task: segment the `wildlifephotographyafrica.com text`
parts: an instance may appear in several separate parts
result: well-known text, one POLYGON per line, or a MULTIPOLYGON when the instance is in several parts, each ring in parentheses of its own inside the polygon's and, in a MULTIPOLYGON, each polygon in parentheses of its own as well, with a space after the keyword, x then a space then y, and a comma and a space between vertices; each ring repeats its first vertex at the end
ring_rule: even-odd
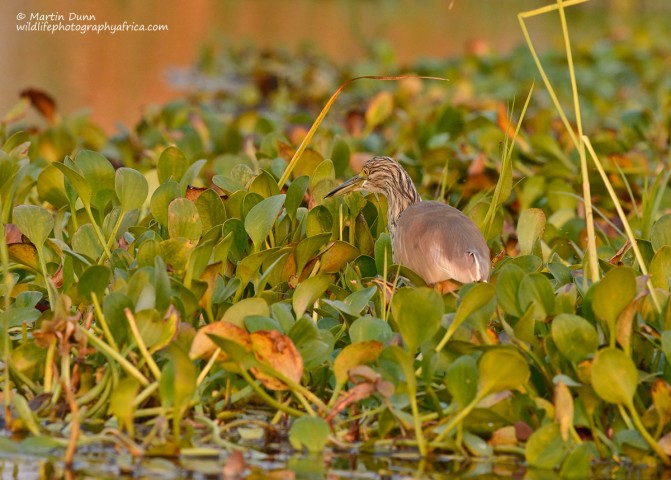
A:
POLYGON ((114 34, 121 32, 152 32, 169 31, 168 24, 145 24, 132 21, 125 21, 117 23, 105 21, 99 22, 95 15, 72 12, 62 14, 58 12, 48 13, 33 12, 28 14, 21 12, 16 15, 17 22, 17 31, 30 32, 49 32, 53 34, 57 32, 76 32, 82 34, 90 32, 99 34, 104 32, 114 34))

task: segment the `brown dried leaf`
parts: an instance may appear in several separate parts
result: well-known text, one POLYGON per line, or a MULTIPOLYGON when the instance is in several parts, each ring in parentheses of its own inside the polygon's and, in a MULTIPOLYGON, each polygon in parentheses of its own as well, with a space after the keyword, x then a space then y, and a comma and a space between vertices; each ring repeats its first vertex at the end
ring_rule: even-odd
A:
POLYGON ((517 445, 518 441, 516 430, 515 426, 505 426, 493 432, 492 436, 488 442, 492 446, 513 446, 517 445))
MULTIPOLYGON (((270 367, 288 379, 298 383, 300 382, 303 372, 304 363, 302 357, 290 338, 274 330, 272 331, 259 331, 255 332, 250 335, 252 349, 257 360, 263 364, 270 367)), ((263 383, 266 388, 279 391, 288 389, 287 385, 275 377, 260 371, 260 369, 252 368, 251 371, 257 379, 263 383)))
POLYGON ((54 99, 47 93, 41 90, 33 88, 29 88, 22 91, 20 95, 22 98, 26 98, 30 101, 31 105, 39 111, 41 115, 51 123, 53 123, 56 117, 56 104, 54 99))

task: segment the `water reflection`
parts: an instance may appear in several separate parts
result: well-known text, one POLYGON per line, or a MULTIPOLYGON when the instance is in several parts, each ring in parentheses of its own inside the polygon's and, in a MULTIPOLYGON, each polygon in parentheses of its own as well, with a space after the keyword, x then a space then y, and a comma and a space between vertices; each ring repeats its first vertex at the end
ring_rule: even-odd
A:
MULTIPOLYGON (((91 109, 93 118, 110 133, 118 121, 131 126, 149 104, 165 102, 180 94, 168 83, 166 72, 170 66, 190 66, 203 43, 220 40, 230 44, 251 41, 262 46, 286 45, 291 49, 305 43, 315 44, 321 51, 342 62, 362 57, 375 40, 387 41, 399 62, 408 62, 420 56, 438 58, 459 54, 474 40, 500 51, 520 43, 521 35, 515 13, 548 3, 540 0, 508 0, 501 2, 486 0, 393 0, 389 1, 333 0, 294 0, 290 2, 271 0, 195 0, 187 4, 176 0, 114 0, 94 2, 87 0, 3 0, 0 9, 0 70, 5 74, 0 85, 0 116, 14 104, 20 91, 27 87, 44 89, 55 97, 62 113, 68 114, 81 109, 91 109), (139 25, 167 25, 168 32, 71 32, 17 31, 17 27, 40 15, 62 15, 68 24, 70 14, 91 16, 96 19, 82 24, 139 25)), ((608 2, 592 2, 572 12, 572 25, 579 35, 594 31, 594 18, 604 21, 603 11, 613 15, 635 8, 636 13, 663 7, 665 0, 632 1, 612 0, 608 2)), ((545 18, 531 24, 541 43, 552 42, 554 38, 547 26, 555 19, 545 18)))

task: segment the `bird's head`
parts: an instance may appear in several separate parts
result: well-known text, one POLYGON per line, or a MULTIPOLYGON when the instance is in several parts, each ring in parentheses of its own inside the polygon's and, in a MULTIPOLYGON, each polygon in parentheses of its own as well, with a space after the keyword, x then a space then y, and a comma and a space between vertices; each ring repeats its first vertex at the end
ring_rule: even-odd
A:
POLYGON ((350 192, 364 190, 369 192, 382 193, 389 197, 390 194, 402 191, 406 188, 408 183, 412 185, 410 178, 400 165, 391 158, 383 156, 376 156, 366 161, 360 173, 329 192, 324 198, 328 198, 339 195, 342 195, 350 192))

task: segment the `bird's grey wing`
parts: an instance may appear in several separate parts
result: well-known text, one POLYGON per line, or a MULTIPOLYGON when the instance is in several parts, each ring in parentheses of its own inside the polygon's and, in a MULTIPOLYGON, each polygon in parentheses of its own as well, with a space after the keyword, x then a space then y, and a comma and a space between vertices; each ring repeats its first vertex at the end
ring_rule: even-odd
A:
POLYGON ((465 283, 476 281, 486 281, 489 276, 490 267, 489 250, 480 232, 473 222, 457 209, 438 202, 422 202, 408 207, 400 217, 393 245, 394 260, 409 267, 423 277, 427 283, 434 284, 443 280, 452 279, 465 283))

